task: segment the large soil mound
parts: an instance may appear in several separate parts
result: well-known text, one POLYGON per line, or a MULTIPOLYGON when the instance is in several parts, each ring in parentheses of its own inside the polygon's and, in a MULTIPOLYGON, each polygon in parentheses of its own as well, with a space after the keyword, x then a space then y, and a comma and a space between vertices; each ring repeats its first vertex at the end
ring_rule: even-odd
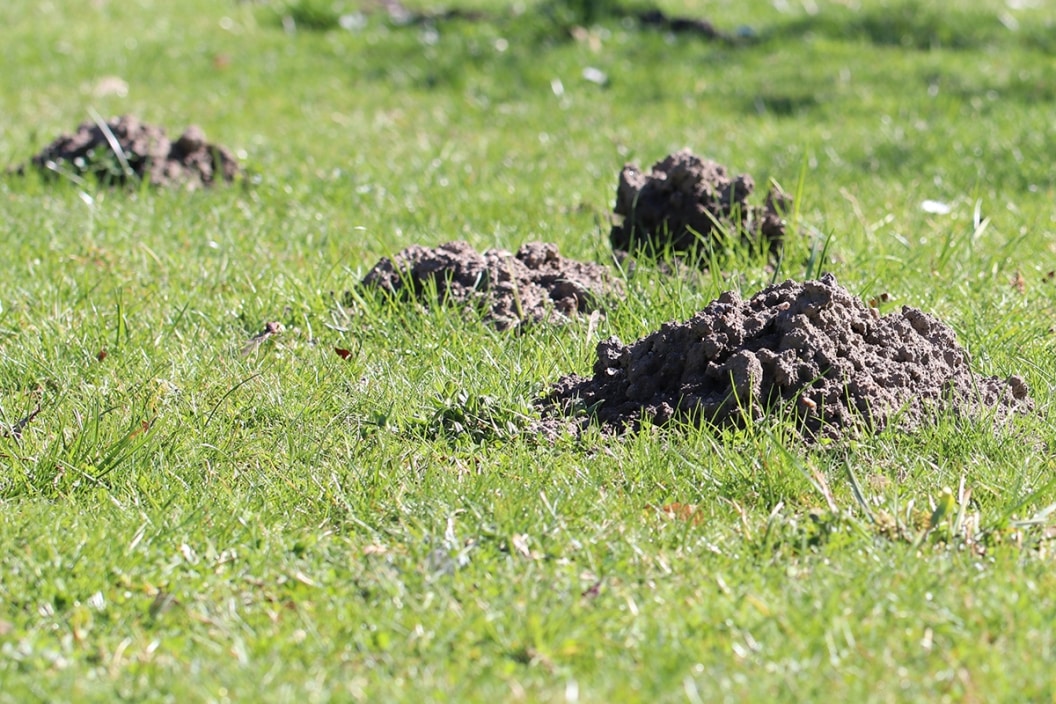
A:
MULTIPOLYGON (((229 150, 207 142, 201 128, 192 125, 174 142, 169 140, 163 128, 141 123, 136 117, 125 115, 101 124, 93 121, 82 122, 75 134, 60 136, 31 159, 28 165, 46 174, 72 174, 78 176, 91 176, 106 184, 123 184, 131 180, 147 179, 153 185, 162 186, 176 185, 194 187, 211 184, 218 180, 232 181, 239 172, 238 163, 229 150)), ((18 172, 24 172, 27 165, 23 165, 18 172)))
POLYGON ((454 241, 432 249, 413 244, 391 258, 381 259, 362 281, 362 286, 378 288, 399 297, 427 302, 434 291, 440 301, 479 309, 485 319, 502 329, 514 328, 524 322, 545 322, 558 320, 598 309, 601 297, 619 290, 619 284, 602 265, 571 260, 560 256, 556 244, 535 242, 525 244, 514 254, 502 249, 489 249, 481 254, 466 242, 454 241))
POLYGON ((1033 408, 1025 382, 1014 376, 1006 380, 976 375, 970 370, 968 356, 946 324, 909 306, 883 317, 841 288, 831 274, 819 280, 771 286, 746 301, 729 291, 685 323, 672 323, 628 346, 613 338, 599 343, 593 377, 565 376, 542 403, 551 412, 573 413, 578 409, 590 409, 603 429, 617 432, 636 427, 643 418, 659 425, 675 419, 738 425, 783 410, 795 418, 799 430, 808 439, 839 436, 849 428, 881 428, 893 421, 910 430, 945 408, 969 414, 987 406, 1001 415, 1033 408))
POLYGON ((725 238, 736 237, 756 244, 760 239, 775 254, 782 245, 785 234, 784 214, 790 206, 790 199, 775 185, 769 189, 763 207, 750 205, 748 199, 755 189, 754 181, 747 173, 731 178, 724 166, 713 161, 703 160, 686 149, 670 155, 653 165, 650 173, 644 173, 634 165, 626 165, 620 173, 614 212, 618 219, 610 231, 610 241, 615 251, 660 254, 670 251, 676 254, 692 253, 733 244, 725 238))

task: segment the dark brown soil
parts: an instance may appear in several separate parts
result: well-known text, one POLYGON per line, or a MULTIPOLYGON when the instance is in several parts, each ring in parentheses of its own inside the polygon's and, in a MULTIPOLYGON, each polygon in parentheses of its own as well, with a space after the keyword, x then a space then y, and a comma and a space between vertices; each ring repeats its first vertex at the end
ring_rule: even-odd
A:
POLYGON ((17 171, 23 173, 28 166, 50 175, 71 174, 77 176, 91 176, 106 184, 119 184, 146 179, 154 186, 184 186, 192 188, 211 184, 218 180, 232 181, 239 172, 238 163, 229 150, 207 142, 201 128, 192 125, 174 142, 170 141, 163 128, 141 123, 136 117, 125 115, 101 124, 89 120, 81 124, 74 135, 61 135, 17 171))
POLYGON ((485 319, 501 329, 509 329, 526 322, 555 322, 578 314, 599 309, 602 297, 620 290, 620 283, 601 265, 567 259, 559 255, 557 245, 535 241, 524 245, 514 254, 497 248, 480 253, 466 242, 454 241, 432 249, 413 244, 396 255, 394 259, 385 258, 379 261, 361 282, 363 286, 377 288, 402 298, 427 302, 433 291, 441 302, 479 309, 485 319))
POLYGON ((642 420, 662 425, 674 419, 740 426, 773 413, 788 413, 806 440, 840 436, 849 429, 882 428, 892 423, 910 431, 946 409, 966 415, 990 407, 1000 416, 1033 408, 1025 382, 1015 375, 1006 380, 979 376, 970 370, 968 356, 946 324, 909 306, 883 317, 839 286, 832 275, 801 283, 789 281, 768 288, 746 301, 729 291, 685 323, 672 323, 628 346, 613 337, 598 344, 593 377, 565 376, 541 403, 551 418, 589 410, 582 423, 597 422, 603 429, 615 432, 637 428, 642 420))
POLYGON ((784 213, 789 209, 790 199, 775 184, 769 189, 763 206, 750 205, 748 199, 756 188, 753 179, 747 174, 731 177, 724 166, 712 161, 702 159, 686 149, 670 155, 653 165, 651 173, 644 173, 634 165, 626 165, 620 174, 614 211, 618 222, 611 228, 610 239, 615 252, 643 252, 656 255, 667 253, 699 255, 711 249, 727 247, 739 240, 755 243, 762 242, 771 253, 779 252, 785 236, 784 213))

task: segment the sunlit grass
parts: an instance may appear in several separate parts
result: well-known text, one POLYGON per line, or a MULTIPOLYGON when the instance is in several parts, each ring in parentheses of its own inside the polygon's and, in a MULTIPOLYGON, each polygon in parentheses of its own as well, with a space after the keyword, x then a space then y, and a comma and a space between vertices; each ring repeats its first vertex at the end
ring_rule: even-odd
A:
POLYGON ((372 12, 357 29, 283 25, 294 2, 12 3, 0 8, 8 71, 0 71, 0 163, 13 166, 90 115, 131 112, 176 134, 192 122, 238 153, 251 174, 244 185, 199 192, 125 191, 4 176, 0 192, 0 701, 456 701, 1031 700, 1051 698, 1053 431, 1050 415, 1056 297, 1050 11, 981 0, 954 9, 932 2, 819 3, 816 15, 799 3, 662 3, 667 12, 702 16, 745 41, 723 45, 606 19, 574 33, 530 2, 517 13, 500 3, 466 2, 489 17, 401 27, 372 12), (949 321, 980 373, 1026 377, 1038 412, 997 430, 987 419, 947 419, 911 437, 891 430, 840 445, 805 449, 778 420, 723 432, 684 426, 615 439, 596 431, 550 439, 533 434, 534 400, 563 373, 590 373, 596 341, 615 335, 628 342, 700 309, 727 288, 749 295, 776 278, 814 276, 825 270, 885 312, 910 304, 949 321), (760 253, 735 250, 709 271, 668 276, 648 261, 626 275, 627 293, 600 321, 502 334, 450 307, 402 307, 367 295, 348 307, 344 296, 376 260, 409 244, 464 239, 481 248, 548 239, 569 256, 609 263, 608 223, 620 166, 632 160, 644 167, 683 146, 799 195, 788 249, 776 273, 760 253), (108 75, 128 83, 126 97, 97 90, 108 75), (253 347, 246 344, 274 321, 284 329, 253 347), (582 77, 585 67, 605 73, 603 86, 582 77), (926 212, 924 200, 946 203, 949 213, 926 212))

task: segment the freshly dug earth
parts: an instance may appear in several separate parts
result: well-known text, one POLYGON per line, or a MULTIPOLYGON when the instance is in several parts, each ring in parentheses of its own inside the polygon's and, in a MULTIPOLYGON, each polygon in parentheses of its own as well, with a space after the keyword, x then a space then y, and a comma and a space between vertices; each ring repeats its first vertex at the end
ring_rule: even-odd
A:
MULTIPOLYGON (((163 128, 141 123, 136 117, 127 115, 109 120, 104 126, 90 120, 81 124, 74 135, 62 135, 29 160, 29 165, 47 174, 71 173, 80 176, 94 176, 101 182, 109 184, 123 184, 130 180, 147 179, 154 186, 186 186, 192 188, 213 183, 218 180, 232 181, 239 172, 238 163, 230 151, 223 147, 208 143, 202 130, 192 124, 174 143, 169 140, 163 128)), ((24 173, 26 164, 18 172, 24 173)))
POLYGON ((424 301, 434 293, 441 302, 479 309, 485 319, 502 329, 509 329, 526 322, 555 322, 579 313, 598 310, 603 296, 620 291, 619 281, 612 278, 606 268, 597 264, 577 261, 561 257, 555 244, 538 242, 526 243, 514 254, 502 249, 489 249, 481 254, 465 241, 454 241, 432 249, 413 244, 397 254, 394 259, 382 258, 362 280, 362 286, 377 288, 401 298, 424 301))
POLYGON ((551 418, 589 409, 603 429, 615 432, 637 428, 643 419, 660 426, 674 419, 741 426, 772 413, 787 412, 804 438, 811 441, 823 436, 838 438, 848 429, 881 428, 893 422, 909 431, 945 409, 968 414, 990 407, 1000 416, 1033 408, 1025 382, 1015 375, 1004 380, 976 375, 970 370, 967 352, 957 345, 953 331, 939 320, 909 306, 883 317, 839 286, 832 275, 801 283, 789 281, 767 288, 746 301, 729 291, 685 323, 672 323, 628 346, 613 337, 598 344, 593 377, 565 376, 541 403, 551 418))
POLYGON ((744 173, 732 179, 723 166, 713 161, 704 160, 687 150, 681 150, 654 164, 650 173, 643 173, 634 165, 626 165, 620 174, 614 211, 617 222, 611 229, 610 240, 614 250, 620 252, 661 254, 670 250, 676 254, 697 254, 732 244, 725 237, 738 237, 751 243, 762 241, 771 253, 777 253, 782 246, 785 234, 784 214, 790 207, 790 198, 775 185, 770 186, 763 207, 750 205, 747 200, 756 188, 753 179, 744 173))

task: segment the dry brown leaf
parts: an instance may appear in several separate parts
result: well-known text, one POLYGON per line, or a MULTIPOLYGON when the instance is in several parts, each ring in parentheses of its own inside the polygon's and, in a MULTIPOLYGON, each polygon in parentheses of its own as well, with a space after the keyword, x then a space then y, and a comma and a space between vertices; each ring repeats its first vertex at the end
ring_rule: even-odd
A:
POLYGON ((1012 287, 1018 291, 1021 294, 1025 293, 1026 287, 1026 280, 1020 271, 1017 270, 1011 283, 1012 287))
POLYGON ((698 505, 678 502, 672 502, 659 507, 650 507, 658 511, 663 517, 669 520, 677 520, 686 522, 696 525, 701 525, 707 519, 700 510, 698 505))

